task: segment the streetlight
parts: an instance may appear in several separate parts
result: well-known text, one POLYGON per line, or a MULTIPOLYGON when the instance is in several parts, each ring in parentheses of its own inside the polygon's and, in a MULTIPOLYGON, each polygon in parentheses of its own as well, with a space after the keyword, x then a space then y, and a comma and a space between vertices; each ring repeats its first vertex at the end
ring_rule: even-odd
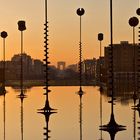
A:
POLYGON ((1 31, 1 36, 3 39, 3 89, 4 95, 6 93, 5 86, 5 40, 8 35, 7 32, 3 31, 2 33, 1 31))
POLYGON ((25 95, 23 93, 23 31, 26 30, 25 21, 21 20, 22 21, 18 21, 18 30, 21 31, 21 67, 20 80, 21 91, 21 95, 25 95))
POLYGON ((79 85, 80 83, 80 88, 78 93, 81 97, 83 95, 82 86, 82 48, 81 35, 81 16, 84 15, 85 11, 83 8, 78 8, 77 11, 77 15, 80 16, 80 36, 79 49, 79 83, 80 81, 79 85))

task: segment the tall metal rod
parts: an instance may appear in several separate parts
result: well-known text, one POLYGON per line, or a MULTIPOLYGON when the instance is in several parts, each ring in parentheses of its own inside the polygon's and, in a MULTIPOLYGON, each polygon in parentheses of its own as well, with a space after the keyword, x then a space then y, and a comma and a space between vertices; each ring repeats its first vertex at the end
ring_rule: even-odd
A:
POLYGON ((79 56, 79 76, 80 84, 79 82, 80 86, 80 89, 82 89, 82 48, 81 35, 81 15, 80 17, 80 36, 79 49, 80 53, 79 51, 80 58, 79 56))
POLYGON ((99 76, 100 80, 99 78, 100 82, 100 87, 101 85, 101 41, 100 42, 100 57, 99 62, 100 60, 99 65, 100 63, 100 78, 99 76))
POLYGON ((133 45, 135 45, 135 27, 133 27, 133 45))
POLYGON ((82 47, 81 34, 82 34, 81 31, 82 29, 81 28, 82 24, 81 26, 82 22, 81 21, 81 16, 84 15, 85 11, 83 8, 78 8, 77 11, 77 15, 80 16, 80 36, 79 49, 79 83, 80 87, 79 94, 83 94, 82 87, 82 47))
MULTIPOLYGON (((114 91, 114 75, 113 71, 114 73, 113 62, 113 18, 112 14, 113 16, 112 4, 112 0, 110 0, 110 39, 111 53, 111 77, 112 83, 111 87, 112 93, 112 101, 113 103, 114 91)), ((113 104, 112 102, 111 109, 112 114, 113 112, 113 104)))
POLYGON ((2 33, 1 31, 1 36, 3 39, 3 84, 2 91, 4 96, 3 105, 3 115, 4 129, 4 140, 5 140, 6 135, 5 134, 5 130, 6 116, 6 111, 5 113, 6 109, 5 96, 6 95, 5 82, 6 78, 5 80, 5 39, 8 35, 7 32, 3 31, 2 33))
MULTIPOLYGON (((3 82, 4 90, 5 90, 5 38, 3 38, 3 82)), ((4 91, 4 92, 5 92, 5 91, 4 91)))
POLYGON ((21 48, 21 53, 20 56, 21 54, 20 59, 21 63, 20 72, 20 85, 21 91, 20 95, 24 95, 23 90, 23 31, 26 30, 25 21, 21 20, 19 21, 18 22, 18 30, 20 31, 21 35, 20 44, 21 42, 20 46, 21 44, 20 48, 21 46, 20 50, 21 48))
POLYGON ((23 91, 23 31, 21 31, 21 66, 20 79, 20 84, 21 88, 20 86, 21 90, 21 94, 23 94, 22 89, 23 91))
POLYGON ((48 96, 49 88, 48 90, 49 85, 48 84, 49 80, 48 71, 48 63, 49 65, 48 58, 49 58, 48 55, 48 24, 47 26, 48 22, 47 20, 48 18, 47 5, 48 5, 47 0, 45 0, 45 25, 44 23, 45 27, 44 29, 45 31, 44 35, 45 34, 44 40, 45 38, 45 47, 44 45, 45 49, 45 53, 46 51, 45 57, 46 55, 45 61, 46 65, 45 63, 45 70, 46 82, 45 80, 46 86, 46 99, 48 102, 48 96))

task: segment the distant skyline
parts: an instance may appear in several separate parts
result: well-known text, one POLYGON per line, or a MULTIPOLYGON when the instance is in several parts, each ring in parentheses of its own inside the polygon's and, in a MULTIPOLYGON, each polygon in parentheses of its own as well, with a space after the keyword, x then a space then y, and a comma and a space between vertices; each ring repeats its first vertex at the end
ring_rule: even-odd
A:
MULTIPOLYGON (((79 18, 76 13, 77 8, 85 8, 85 14, 82 18, 82 33, 83 55, 83 59, 86 59, 96 57, 96 59, 99 55, 99 43, 97 39, 98 32, 104 33, 104 39, 101 46, 108 46, 110 43, 110 39, 109 8, 110 0, 60 0, 62 1, 54 0, 48 0, 48 4, 49 38, 49 52, 50 60, 52 65, 56 65, 57 61, 64 61, 68 64, 66 65, 78 63, 79 45, 79 18)), ((20 32, 18 31, 17 22, 20 20, 25 20, 27 29, 24 33, 24 52, 30 55, 35 59, 40 59, 41 61, 44 57, 44 42, 44 24, 44 0, 11 0, 6 0, 1 2, 0 9, 0 15, 1 19, 0 26, 0 32, 5 31, 8 33, 8 37, 6 39, 6 59, 10 60, 13 55, 20 53, 20 32)), ((113 24, 114 43, 120 43, 120 41, 127 41, 132 42, 132 28, 128 24, 129 17, 136 16, 136 10, 139 6, 139 0, 116 0, 118 1, 113 0, 113 24)), ((0 49, 1 47, 0 56, 0 60, 2 60, 2 49, 3 43, 1 37, 0 42, 0 49)), ((137 35, 136 35, 136 42, 138 42, 137 35)), ((136 29, 136 33, 139 31, 136 29)))

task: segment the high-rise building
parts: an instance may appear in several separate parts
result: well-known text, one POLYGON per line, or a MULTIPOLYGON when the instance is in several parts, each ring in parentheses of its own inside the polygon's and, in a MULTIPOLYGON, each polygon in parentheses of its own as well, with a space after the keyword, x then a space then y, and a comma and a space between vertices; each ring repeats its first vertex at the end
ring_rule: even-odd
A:
MULTIPOLYGON (((122 82, 121 84, 129 84, 134 87, 139 87, 140 77, 140 45, 136 44, 129 44, 128 41, 123 41, 119 43, 121 44, 113 44, 113 73, 114 83, 117 83, 117 80, 119 83, 122 82)), ((111 64, 111 60, 110 62, 111 56, 111 47, 109 46, 107 47, 105 47, 105 67, 107 75, 109 75, 110 72, 109 71, 111 64)), ((109 80, 108 78, 107 80, 109 80)))
POLYGON ((83 70, 82 68, 84 75, 85 73, 85 77, 88 81, 88 79, 95 79, 96 73, 96 59, 94 58, 92 59, 87 59, 82 62, 83 70))

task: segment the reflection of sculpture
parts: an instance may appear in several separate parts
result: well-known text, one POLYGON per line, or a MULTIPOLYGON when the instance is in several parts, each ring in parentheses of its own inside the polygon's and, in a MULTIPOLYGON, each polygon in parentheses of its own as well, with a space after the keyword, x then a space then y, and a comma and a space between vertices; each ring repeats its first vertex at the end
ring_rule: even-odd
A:
MULTIPOLYGON (((99 91, 100 89, 100 126, 102 126, 102 112, 103 111, 102 104, 102 95, 103 89, 101 85, 99 91)), ((102 129, 100 129, 100 139, 98 140, 103 140, 102 135, 102 129)))
POLYGON ((78 96, 80 97, 80 103, 79 107, 80 105, 79 111, 80 109, 79 115, 80 115, 79 119, 81 120, 79 120, 80 126, 80 140, 82 140, 82 96, 78 96))
POLYGON ((114 113, 113 104, 114 106, 114 98, 112 95, 112 100, 110 101, 111 105, 111 114, 109 123, 106 125, 104 125, 100 126, 100 130, 106 131, 109 132, 111 139, 112 140, 116 139, 115 138, 115 134, 119 131, 125 130, 125 126, 117 124, 115 120, 114 113))
POLYGON ((53 111, 49 112, 50 111, 46 112, 38 112, 44 115, 45 117, 46 127, 44 127, 45 132, 43 133, 45 137, 44 139, 47 140, 50 138, 49 133, 50 132, 51 132, 49 129, 49 118, 51 114, 55 113, 57 112, 51 112, 53 111))
POLYGON ((82 48, 81 35, 81 16, 84 15, 85 11, 83 8, 78 8, 77 11, 76 11, 78 16, 80 16, 80 36, 79 49, 79 83, 80 85, 79 94, 83 94, 82 87, 82 48))
POLYGON ((21 140, 23 140, 24 133, 22 132, 24 132, 23 121, 23 116, 24 118, 23 113, 23 101, 25 97, 26 99, 26 96, 23 91, 23 89, 21 89, 21 92, 19 96, 18 94, 18 98, 20 98, 21 104, 21 140))

